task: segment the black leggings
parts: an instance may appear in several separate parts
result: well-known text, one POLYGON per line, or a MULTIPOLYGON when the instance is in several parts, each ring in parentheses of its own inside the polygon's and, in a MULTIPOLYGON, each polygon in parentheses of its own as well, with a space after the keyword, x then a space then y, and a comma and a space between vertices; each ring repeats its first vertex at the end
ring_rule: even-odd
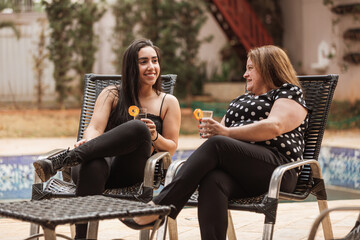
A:
MULTIPOLYGON (((209 139, 196 150, 188 159, 181 168, 171 183, 165 187, 153 200, 156 204, 165 205, 173 205, 177 208, 170 213, 170 217, 175 218, 187 202, 194 191, 199 187, 198 215, 202 239, 226 239, 227 221, 227 207, 229 198, 239 198, 256 196, 265 193, 268 189, 271 176, 274 170, 279 165, 274 163, 285 160, 285 157, 276 152, 261 146, 240 141, 230 138, 222 136, 214 136, 209 139)), ((281 190, 289 192, 294 190, 297 178, 296 170, 285 173, 282 183, 281 190)))
MULTIPOLYGON (((72 178, 77 187, 76 192, 77 196, 97 195, 103 193, 106 188, 116 188, 130 186, 136 183, 143 181, 146 162, 151 154, 152 143, 150 133, 146 125, 142 122, 138 120, 131 120, 116 127, 72 150, 70 154, 75 154, 82 164, 72 168, 72 178)), ((76 238, 85 238, 87 224, 81 224, 76 226, 76 238)))

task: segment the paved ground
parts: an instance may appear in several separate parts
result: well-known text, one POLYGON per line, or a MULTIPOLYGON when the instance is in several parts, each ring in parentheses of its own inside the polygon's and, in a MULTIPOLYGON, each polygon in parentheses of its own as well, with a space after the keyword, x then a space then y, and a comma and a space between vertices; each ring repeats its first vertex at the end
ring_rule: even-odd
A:
MULTIPOLYGON (((307 239, 311 226, 319 213, 316 202, 298 202, 294 203, 282 203, 279 205, 274 237, 275 240, 302 240, 307 239)), ((0 155, 22 155, 43 153, 55 148, 66 148, 73 145, 76 139, 70 138, 48 138, 44 139, 0 139, 0 155)), ((233 219, 235 223, 236 232, 238 239, 261 239, 264 215, 245 212, 233 211, 233 219)), ((138 232, 128 228, 117 220, 109 220, 100 222, 99 231, 99 239, 104 240, 138 239, 138 232)), ((200 238, 196 208, 187 208, 182 211, 178 217, 178 222, 179 240, 186 239, 196 240, 200 238)), ((4 218, 0 218, 0 239, 8 240, 23 239, 27 237, 29 232, 29 223, 4 218)), ((347 132, 326 132, 324 138, 323 145, 330 146, 360 148, 360 136, 359 131, 349 131, 347 132)), ((340 212, 331 215, 335 237, 339 238, 345 235, 351 228, 354 224, 359 212, 340 212)), ((204 141, 196 136, 182 136, 179 141, 179 149, 194 149, 204 141)), ((343 200, 329 201, 329 207, 350 206, 360 206, 360 199, 354 199, 352 200, 343 200)), ((68 226, 58 226, 57 232, 65 234, 69 236, 70 231, 68 226)), ((316 239, 324 239, 319 230, 316 239)))
MULTIPOLYGON (((279 204, 277 218, 277 222, 275 226, 274 240, 306 240, 312 225, 318 214, 317 202, 298 202, 296 203, 283 203, 279 204)), ((232 211, 233 220, 235 224, 236 234, 238 239, 253 240, 261 240, 264 217, 260 214, 236 211, 232 211)), ((118 220, 113 220, 100 221, 98 239, 103 240, 134 240, 138 239, 138 231, 129 229, 118 220)), ((197 213, 195 208, 187 208, 182 211, 178 217, 178 224, 179 240, 200 240, 200 235, 197 217, 197 213)), ((2 240, 14 240, 23 239, 28 236, 30 223, 22 222, 10 219, 0 219, 0 235, 2 240)), ((331 214, 331 218, 335 238, 339 238, 345 236, 353 226, 359 212, 338 212, 331 214)), ((329 207, 350 206, 360 206, 360 199, 356 200, 351 200, 329 201, 329 207)), ((61 233, 70 236, 70 229, 69 225, 66 225, 57 227, 57 233, 61 233)), ((318 231, 316 239, 323 239, 321 227, 318 231)))

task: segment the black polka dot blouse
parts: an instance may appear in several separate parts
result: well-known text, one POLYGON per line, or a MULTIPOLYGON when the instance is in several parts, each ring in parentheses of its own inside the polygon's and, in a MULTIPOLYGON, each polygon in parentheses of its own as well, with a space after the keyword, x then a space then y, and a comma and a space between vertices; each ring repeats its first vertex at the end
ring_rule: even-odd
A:
MULTIPOLYGON (((225 127, 235 127, 242 126, 260 121, 267 118, 275 101, 280 98, 287 98, 295 101, 306 108, 307 108, 301 88, 293 84, 285 83, 280 88, 272 90, 264 94, 257 96, 247 93, 236 98, 230 103, 225 116, 225 127)), ((291 162, 303 159, 304 143, 304 134, 308 124, 308 117, 298 127, 291 131, 269 140, 260 142, 250 142, 254 144, 258 144, 277 151, 286 157, 289 163, 291 162)))

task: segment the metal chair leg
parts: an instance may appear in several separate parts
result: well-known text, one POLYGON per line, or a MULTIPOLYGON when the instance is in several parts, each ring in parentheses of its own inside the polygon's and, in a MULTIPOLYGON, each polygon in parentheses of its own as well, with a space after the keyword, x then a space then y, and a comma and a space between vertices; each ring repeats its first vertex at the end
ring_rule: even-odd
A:
POLYGON ((228 212, 228 224, 227 231, 228 239, 231 240, 236 240, 236 236, 234 227, 232 219, 231 211, 229 209, 228 212))
MULTIPOLYGON (((314 240, 319 226, 321 222, 323 222, 325 218, 329 216, 330 212, 337 211, 360 211, 360 207, 338 207, 336 208, 326 209, 320 213, 318 217, 315 220, 310 231, 309 235, 308 240, 314 240)), ((356 221, 360 221, 360 215, 359 213, 358 220, 356 221)), ((341 238, 343 239, 347 239, 349 238, 344 237, 346 238, 341 238)), ((351 238, 349 239, 354 239, 355 238, 351 238)), ((358 239, 357 237, 356 239, 358 239)), ((356 225, 355 226, 356 228, 356 225)))
POLYGON ((262 239, 265 240, 272 240, 273 236, 274 224, 272 223, 266 223, 265 222, 263 231, 263 235, 262 239))
MULTIPOLYGON (((32 223, 30 225, 30 236, 32 236, 36 234, 39 234, 40 228, 40 226, 38 224, 32 223)), ((38 238, 34 239, 37 240, 38 240, 38 238)))
POLYGON ((157 240, 166 240, 166 235, 168 223, 169 218, 168 217, 167 215, 165 218, 164 224, 158 229, 157 234, 157 240))
POLYGON ((169 239, 172 240, 178 240, 178 236, 177 225, 176 219, 168 218, 168 222, 169 234, 169 239))
MULTIPOLYGON (((176 160, 169 165, 166 175, 165 182, 165 186, 169 184, 173 179, 176 174, 176 173, 180 167, 184 164, 186 160, 176 160)), ((178 237, 177 224, 176 220, 169 217, 167 217, 167 222, 166 220, 163 226, 165 229, 168 224, 169 235, 169 239, 172 240, 178 240, 178 237)), ((165 240, 166 234, 166 229, 164 230, 165 234, 163 234, 165 240)))
POLYGON ((74 240, 76 234, 75 225, 76 224, 70 224, 70 230, 71 236, 74 240))
MULTIPOLYGON (((40 225, 33 223, 31 223, 30 226, 30 236, 32 236, 38 234, 39 234, 40 229, 40 225)), ((42 189, 42 182, 38 175, 34 172, 34 185, 38 184, 42 189)), ((33 238, 36 240, 38 240, 38 238, 33 238)), ((33 192, 34 194, 34 189, 33 192)), ((32 197, 33 199, 33 196, 32 197)))
POLYGON ((50 229, 45 227, 43 227, 44 235, 45 240, 56 240, 56 236, 55 231, 54 229, 50 229))
POLYGON ((87 239, 97 239, 98 231, 99 221, 90 221, 88 224, 87 235, 87 239))
POLYGON ((146 229, 148 230, 141 230, 139 234, 139 240, 149 240, 150 230, 146 229))
MULTIPOLYGON (((323 219, 322 224, 323 229, 324 237, 326 240, 333 239, 333 233, 330 218, 329 214, 324 217, 324 221, 323 219)), ((317 200, 318 204, 320 213, 328 209, 328 207, 327 200, 317 200)))

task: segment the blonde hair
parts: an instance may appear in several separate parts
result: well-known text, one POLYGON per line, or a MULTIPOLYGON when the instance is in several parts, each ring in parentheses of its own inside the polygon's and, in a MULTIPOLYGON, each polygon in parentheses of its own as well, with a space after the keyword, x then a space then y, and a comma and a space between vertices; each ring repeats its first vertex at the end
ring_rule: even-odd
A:
POLYGON ((276 46, 270 45, 265 45, 267 46, 258 47, 250 50, 247 55, 251 60, 259 73, 263 79, 265 84, 272 89, 278 88, 285 83, 290 83, 295 85, 301 87, 297 77, 296 72, 293 67, 285 51, 280 48, 276 46))

